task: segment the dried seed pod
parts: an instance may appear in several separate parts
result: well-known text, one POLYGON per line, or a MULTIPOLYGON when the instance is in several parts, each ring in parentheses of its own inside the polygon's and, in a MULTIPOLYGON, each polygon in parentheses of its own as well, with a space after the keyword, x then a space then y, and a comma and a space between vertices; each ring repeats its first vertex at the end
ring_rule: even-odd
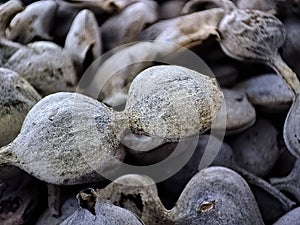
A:
POLYGON ((99 57, 101 55, 102 51, 101 35, 99 31, 97 20, 92 12, 88 10, 83 10, 78 13, 73 22, 66 38, 65 43, 64 49, 70 56, 74 64, 77 68, 78 73, 81 73, 83 68, 83 63, 86 58, 88 53, 90 52, 92 56, 92 61, 99 57))
POLYGON ((299 174, 300 168, 300 160, 298 159, 295 163, 293 168, 289 175, 283 178, 271 178, 270 180, 271 184, 275 186, 277 188, 282 191, 285 191, 292 194, 298 201, 299 203, 300 201, 300 178, 299 174))
POLYGON ((203 132, 209 128, 212 122, 221 106, 221 102, 223 97, 215 79, 209 77, 192 70, 183 67, 175 66, 156 66, 145 70, 138 75, 133 81, 129 90, 129 96, 126 104, 125 111, 129 120, 129 126, 133 134, 148 135, 152 137, 156 137, 161 138, 167 141, 175 141, 181 138, 185 138, 203 132))
POLYGON ((275 74, 266 74, 260 76, 251 78, 241 82, 236 85, 233 89, 245 92, 250 102, 261 110, 270 113, 274 113, 281 112, 287 110, 290 106, 293 100, 293 94, 290 90, 285 84, 283 79, 275 74))
POLYGON ((35 37, 39 37, 46 40, 50 40, 52 39, 49 34, 53 24, 57 6, 54 1, 40 1, 31 4, 25 8, 25 10, 17 14, 11 21, 9 26, 6 30, 6 37, 12 40, 17 41, 23 43, 28 43, 35 37))
POLYGON ((0 38, 0 66, 2 67, 15 52, 23 48, 27 48, 26 47, 18 43, 10 41, 6 39, 2 38, 0 38))
POLYGON ((5 30, 7 27, 12 18, 19 12, 23 9, 23 5, 21 1, 19 0, 11 0, 1 5, 0 6, 0 16, 1 20, 0 27, 0 36, 5 36, 5 30))
POLYGON ((74 225, 72 224, 84 225, 88 224, 93 225, 120 224, 144 225, 144 224, 138 217, 129 211, 125 209, 115 206, 108 202, 98 198, 96 192, 92 189, 85 189, 78 194, 79 206, 80 204, 81 208, 77 209, 75 213, 64 221, 61 225, 74 225), (91 206, 91 208, 88 207, 91 206))
POLYGON ((134 174, 125 175, 120 177, 110 184, 103 189, 96 191, 100 198, 106 199, 115 205, 125 208, 131 211, 141 218, 146 225, 155 224, 170 224, 171 220, 169 217, 169 211, 165 209, 160 200, 158 196, 157 190, 155 184, 153 180, 146 176, 136 175, 134 174))
POLYGON ((77 184, 103 180, 101 174, 110 175, 114 173, 118 168, 119 164, 118 160, 122 161, 125 155, 124 151, 120 146, 120 136, 123 130, 117 114, 109 108, 95 100, 80 94, 63 92, 47 96, 34 106, 27 115, 24 122, 20 133, 16 139, 10 144, 0 149, 0 165, 13 165, 44 181, 52 184, 65 185, 77 184))
POLYGON ((33 42, 35 43, 29 44, 27 48, 21 48, 14 53, 7 61, 3 66, 17 72, 29 82, 39 93, 43 95, 47 95, 51 93, 62 91, 74 91, 76 83, 76 76, 75 72, 74 67, 70 58, 67 54, 62 48, 55 44, 51 42, 33 42))
POLYGON ((237 2, 237 6, 241 9, 254 9, 263 11, 276 10, 276 1, 270 0, 254 0, 250 1, 244 0, 238 0, 237 2))
POLYGON ((128 6, 119 14, 113 16, 108 19, 101 27, 101 32, 106 49, 112 49, 120 45, 136 41, 139 34, 144 27, 148 24, 155 22, 158 18, 157 11, 158 5, 155 1, 149 0, 145 0, 134 3, 128 6))
POLYGON ((292 210, 277 220, 273 225, 284 225, 297 224, 299 222, 300 218, 300 207, 296 208, 292 210))
POLYGON ((180 0, 171 0, 162 3, 159 9, 160 19, 168 19, 175 18, 181 16, 181 11, 184 4, 184 2, 180 0))
POLYGON ((217 224, 250 224, 264 225, 255 199, 246 181, 239 175, 235 172, 224 167, 210 167, 199 172, 190 180, 180 196, 176 205, 171 212, 174 217, 175 224, 189 224, 193 225, 200 224, 206 224, 210 225, 217 224))
POLYGON ((23 122, 27 113, 41 98, 40 96, 29 83, 18 74, 13 71, 4 68, 0 68, 0 147, 9 144, 19 133, 23 122))
POLYGON ((287 116, 284 128, 284 140, 290 152, 297 157, 300 157, 299 145, 300 131, 298 124, 300 113, 300 83, 295 73, 287 66, 278 53, 278 49, 285 42, 286 34, 283 24, 274 15, 257 10, 243 10, 232 7, 232 2, 226 0, 220 1, 225 5, 230 5, 227 15, 223 17, 219 25, 218 29, 220 33, 220 43, 222 48, 227 55, 242 60, 253 60, 262 62, 272 67, 278 74, 282 76, 294 94, 294 100, 287 116))
MULTIPOLYGON (((254 108, 248 100, 246 95, 243 93, 239 91, 227 89, 222 89, 224 96, 226 107, 226 133, 227 135, 239 133, 245 130, 253 125, 256 119, 256 112, 254 108)), ((222 125, 219 129, 223 129, 222 125)), ((216 128, 218 128, 218 125, 216 125, 216 128)))
POLYGON ((273 167, 279 156, 279 150, 278 146, 277 139, 278 132, 268 120, 258 119, 254 125, 231 141, 230 143, 234 151, 235 161, 237 165, 249 171, 258 176, 264 177, 270 172, 273 167))
POLYGON ((59 5, 67 5, 73 8, 78 9, 89 9, 96 13, 101 13, 105 12, 110 13, 116 13, 121 11, 129 5, 130 5, 138 1, 139 0, 59 0, 57 1, 59 5))

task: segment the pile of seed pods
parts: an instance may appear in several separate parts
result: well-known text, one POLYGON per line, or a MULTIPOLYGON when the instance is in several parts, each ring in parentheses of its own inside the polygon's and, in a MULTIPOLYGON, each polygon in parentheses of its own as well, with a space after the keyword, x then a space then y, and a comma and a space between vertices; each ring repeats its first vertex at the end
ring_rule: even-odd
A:
POLYGON ((182 225, 212 225, 216 224, 235 225, 295 225, 299 223, 300 191, 300 84, 298 77, 300 73, 299 59, 300 9, 298 0, 236 0, 43 0, 0 0, 0 225, 105 225, 109 224, 182 225))

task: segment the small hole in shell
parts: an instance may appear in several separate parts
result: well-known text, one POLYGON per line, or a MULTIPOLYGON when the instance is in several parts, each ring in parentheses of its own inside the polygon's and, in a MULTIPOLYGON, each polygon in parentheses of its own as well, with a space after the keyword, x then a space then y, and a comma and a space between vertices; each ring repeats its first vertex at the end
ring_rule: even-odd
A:
POLYGON ((212 202, 207 201, 203 201, 205 202, 202 202, 199 208, 199 212, 202 213, 212 210, 215 206, 215 201, 210 201, 212 202))

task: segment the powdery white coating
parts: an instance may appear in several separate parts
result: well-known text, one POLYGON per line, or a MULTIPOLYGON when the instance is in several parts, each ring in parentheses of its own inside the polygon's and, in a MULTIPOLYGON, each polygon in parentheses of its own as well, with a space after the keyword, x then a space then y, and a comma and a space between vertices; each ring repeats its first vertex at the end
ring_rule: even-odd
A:
POLYGON ((74 87, 76 84, 76 76, 73 64, 69 56, 62 48, 52 42, 48 42, 40 41, 28 45, 28 48, 22 48, 15 52, 8 60, 3 66, 19 73, 23 77, 28 80, 31 85, 35 87, 42 95, 47 95, 55 92, 64 91, 74 91, 74 87))
POLYGON ((172 222, 170 218, 169 211, 165 209, 158 196, 157 190, 154 181, 150 178, 146 176, 137 175, 133 174, 129 174, 120 177, 110 184, 103 189, 97 191, 100 198, 106 199, 115 205, 125 208, 131 211, 141 218, 143 222, 147 225, 162 224, 168 224, 172 222))
POLYGON ((103 180, 101 174, 112 174, 118 169, 119 161, 112 160, 123 160, 125 153, 119 145, 119 141, 122 130, 118 125, 115 113, 109 108, 95 100, 80 94, 63 92, 47 96, 32 108, 28 114, 23 124, 21 132, 15 140, 9 145, 0 149, 0 164, 11 164, 48 183, 62 185, 62 184, 69 185, 103 180))
POLYGON ((96 217, 90 212, 86 209, 78 208, 73 215, 66 219, 61 225, 112 225, 116 224, 121 225, 125 224, 136 225, 142 225, 143 223, 133 214, 129 211, 125 209, 121 208, 101 199, 97 199, 95 209, 96 217))
POLYGON ((222 94, 215 79, 209 77, 192 70, 178 66, 156 66, 145 70, 138 75, 133 81, 129 90, 125 111, 129 120, 129 126, 133 133, 153 136, 157 136, 166 140, 176 140, 180 138, 188 137, 205 131, 210 127, 212 120, 221 106, 222 94))
POLYGON ((263 225, 264 223, 261 217, 257 204, 249 186, 243 178, 235 172, 224 167, 210 167, 199 172, 190 180, 180 196, 176 205, 172 210, 176 222, 175 224, 181 225, 185 224, 194 225, 202 224, 211 225, 219 224, 226 225, 238 224, 249 225, 263 225), (203 204, 208 205, 205 208, 203 204))
POLYGON ((9 144, 19 134, 21 127, 26 115, 31 108, 42 98, 29 83, 18 74, 13 71, 4 68, 0 68, 0 147, 9 144))
POLYGON ((234 89, 242 91, 246 93, 249 100, 253 105, 260 107, 260 108, 269 112, 279 112, 285 110, 289 108, 293 100, 293 94, 287 86, 285 82, 282 78, 275 74, 266 74, 260 76, 251 78, 241 82, 234 87, 234 89))
POLYGON ((1 20, 0 25, 0 36, 5 36, 5 30, 7 27, 11 19, 19 12, 23 9, 23 5, 21 1, 19 0, 11 0, 7 2, 0 5, 0 16, 1 20))
POLYGON ((49 34, 53 24, 55 16, 57 6, 55 1, 51 1, 41 1, 33 3, 26 7, 25 10, 17 14, 11 21, 9 26, 6 30, 6 37, 13 40, 23 43, 28 43, 35 37, 39 37, 48 40, 52 39, 49 34))

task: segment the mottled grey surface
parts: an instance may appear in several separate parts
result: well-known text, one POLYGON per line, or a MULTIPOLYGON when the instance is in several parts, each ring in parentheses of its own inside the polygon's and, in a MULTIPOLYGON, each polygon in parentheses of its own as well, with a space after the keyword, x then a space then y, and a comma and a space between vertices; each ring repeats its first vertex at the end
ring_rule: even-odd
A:
POLYGON ((175 140, 206 131, 210 127, 212 120, 221 106, 222 94, 215 80, 214 79, 183 67, 175 66, 156 66, 145 70, 138 75, 131 84, 128 95, 125 111, 129 119, 129 126, 133 133, 153 136, 157 136, 166 140, 175 140))
POLYGON ((226 122, 226 134, 240 133, 242 131, 253 125, 256 119, 256 112, 254 108, 248 100, 246 95, 242 92, 234 90, 227 89, 223 88, 225 89, 222 89, 224 96, 226 107, 226 117, 227 121, 226 122))
POLYGON ((261 217, 256 201, 246 181, 239 175, 235 172, 224 167, 210 167, 199 172, 191 179, 183 191, 176 205, 172 210, 172 212, 175 218, 176 224, 196 225, 200 224, 213 225, 217 224, 228 225, 238 224, 249 225, 263 225, 264 223, 261 217), (204 207, 205 204, 210 207, 204 207))
POLYGON ((13 71, 4 68, 0 68, 0 147, 9 144, 19 133, 23 122, 27 113, 41 98, 40 96, 30 84, 18 74, 13 71))
POLYGON ((0 16, 1 20, 0 25, 0 35, 1 37, 5 36, 5 30, 9 24, 10 21, 15 15, 16 14, 22 10, 23 10, 23 3, 19 0, 9 0, 11 1, 7 1, 7 2, 0 5, 0 16))
POLYGON ((293 93, 288 87, 284 80, 279 76, 275 74, 266 74, 259 76, 248 79, 237 84, 233 89, 238 90, 245 92, 250 102, 254 105, 265 111, 270 112, 280 112, 289 108, 292 103, 293 99, 293 93))
POLYGON ((76 84, 76 76, 74 67, 70 58, 63 50, 62 48, 52 42, 40 41, 29 44, 27 48, 22 48, 15 52, 7 61, 3 66, 19 73, 23 77, 34 87, 43 95, 47 95, 55 92, 64 91, 74 91, 74 87, 76 84))
POLYGON ((95 216, 90 212, 86 209, 78 208, 73 215, 66 219, 61 225, 141 225, 143 224, 134 214, 127 210, 114 205, 108 202, 98 198, 96 203, 95 208, 96 215, 95 216))
POLYGON ((277 221, 272 225, 295 225, 299 224, 300 220, 300 207, 299 207, 289 212, 283 216, 277 221))
POLYGON ((90 182, 102 180, 100 174, 111 174, 118 169, 119 162, 118 160, 122 161, 125 155, 124 151, 119 145, 119 141, 122 130, 114 112, 109 108, 95 100, 86 96, 75 93, 67 93, 63 92, 47 96, 32 108, 28 114, 23 124, 21 132, 11 145, 0 149, 0 164, 7 163, 12 164, 24 170, 30 174, 44 181, 54 184, 74 184, 90 182))
POLYGON ((253 173, 258 176, 264 177, 270 172, 278 158, 280 153, 277 138, 278 132, 272 124, 268 120, 262 119, 258 119, 254 125, 231 141, 230 143, 234 151, 235 160, 238 165, 243 168, 253 173))

